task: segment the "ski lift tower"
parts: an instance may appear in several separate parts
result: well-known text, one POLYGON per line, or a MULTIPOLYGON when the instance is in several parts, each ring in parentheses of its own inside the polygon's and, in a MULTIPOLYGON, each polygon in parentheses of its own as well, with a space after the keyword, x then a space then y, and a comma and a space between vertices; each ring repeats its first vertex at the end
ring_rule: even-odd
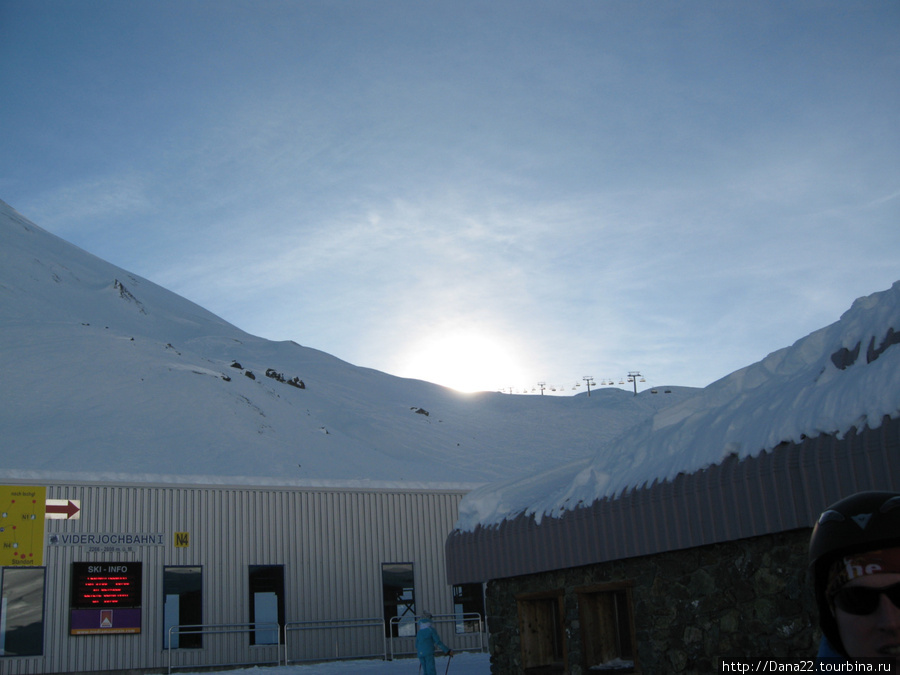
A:
POLYGON ((635 371, 631 371, 628 375, 628 381, 634 383, 634 396, 638 395, 637 394, 637 383, 639 377, 642 382, 646 381, 640 372, 635 371))
POLYGON ((587 393, 590 398, 590 387, 595 384, 595 383, 592 376, 584 376, 583 379, 586 382, 587 386, 587 393))

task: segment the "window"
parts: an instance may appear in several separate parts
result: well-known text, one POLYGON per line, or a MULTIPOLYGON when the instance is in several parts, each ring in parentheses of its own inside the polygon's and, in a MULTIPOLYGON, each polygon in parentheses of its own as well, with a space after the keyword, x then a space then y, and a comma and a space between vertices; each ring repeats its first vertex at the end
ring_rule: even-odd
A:
POLYGON ((270 566, 260 566, 254 565, 249 567, 250 612, 250 623, 260 624, 260 628, 251 632, 251 645, 279 644, 279 626, 284 625, 284 569, 282 565, 270 566))
POLYGON ((630 673, 635 672, 632 604, 630 587, 616 586, 609 586, 582 590, 578 594, 578 599, 585 659, 585 670, 602 668, 604 672, 615 672, 630 673))
POLYGON ((544 675, 562 673, 566 671, 563 620, 563 592, 555 592, 517 598, 517 603, 523 668, 526 674, 544 675))
POLYGON ((454 610, 457 634, 477 632, 483 630, 484 616, 484 597, 482 584, 464 584, 453 587, 454 610), (479 627, 479 618, 481 623, 479 627))
POLYGON ((28 656, 41 655, 43 651, 43 632, 45 569, 32 567, 22 568, 8 568, 2 568, 2 590, 0 590, 0 655, 13 656, 28 656))
POLYGON ((415 599, 413 563, 383 563, 382 568, 384 618, 386 627, 386 637, 415 636, 415 599))
POLYGON ((180 631, 170 630, 173 626, 198 626, 202 624, 202 575, 200 567, 177 566, 164 568, 163 577, 164 609, 164 647, 169 646, 174 649, 181 648, 202 648, 202 633, 192 633, 189 629, 180 631), (171 645, 166 644, 171 636, 171 645))

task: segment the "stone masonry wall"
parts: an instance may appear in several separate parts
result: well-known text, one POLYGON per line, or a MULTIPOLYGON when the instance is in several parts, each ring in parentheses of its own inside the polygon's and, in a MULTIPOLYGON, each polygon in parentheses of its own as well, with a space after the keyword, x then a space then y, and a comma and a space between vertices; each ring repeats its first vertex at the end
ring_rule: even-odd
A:
POLYGON ((489 582, 487 590, 492 675, 510 675, 522 673, 516 595, 564 590, 564 622, 568 675, 585 675, 577 589, 601 584, 627 582, 632 584, 635 643, 638 658, 636 672, 655 675, 674 673, 689 675, 721 672, 722 659, 809 659, 815 656, 819 634, 816 625, 816 609, 806 569, 806 556, 810 530, 805 529, 727 543, 489 582))

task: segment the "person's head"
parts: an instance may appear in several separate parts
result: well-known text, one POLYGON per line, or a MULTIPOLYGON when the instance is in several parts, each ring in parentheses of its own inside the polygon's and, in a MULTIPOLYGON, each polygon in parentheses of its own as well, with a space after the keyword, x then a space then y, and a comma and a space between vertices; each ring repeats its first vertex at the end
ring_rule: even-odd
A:
POLYGON ((826 509, 816 523, 809 543, 809 558, 821 628, 833 647, 850 658, 889 658, 900 661, 900 493, 882 492, 861 492, 842 499, 826 509))

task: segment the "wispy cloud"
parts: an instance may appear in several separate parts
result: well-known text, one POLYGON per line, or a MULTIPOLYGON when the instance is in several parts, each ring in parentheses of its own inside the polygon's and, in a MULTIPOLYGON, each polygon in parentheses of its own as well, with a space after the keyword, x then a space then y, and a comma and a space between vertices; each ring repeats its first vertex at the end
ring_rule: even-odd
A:
POLYGON ((866 204, 866 208, 871 208, 883 205, 900 198, 900 189, 892 193, 874 200, 866 204))
POLYGON ((84 236, 92 231, 97 232, 108 226, 109 220, 117 218, 133 219, 148 211, 153 201, 149 194, 147 179, 136 172, 125 175, 96 176, 64 183, 38 193, 32 201, 20 206, 29 213, 29 217, 65 237, 84 236))

